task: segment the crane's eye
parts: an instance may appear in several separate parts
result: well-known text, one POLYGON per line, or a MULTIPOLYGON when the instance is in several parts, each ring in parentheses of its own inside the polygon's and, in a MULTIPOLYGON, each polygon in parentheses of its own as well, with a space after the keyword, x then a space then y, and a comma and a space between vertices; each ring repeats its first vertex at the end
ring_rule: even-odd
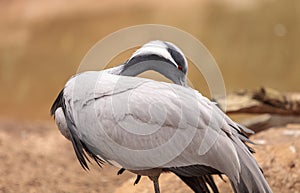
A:
POLYGON ((182 70, 182 66, 179 66, 178 64, 178 68, 181 72, 182 70))

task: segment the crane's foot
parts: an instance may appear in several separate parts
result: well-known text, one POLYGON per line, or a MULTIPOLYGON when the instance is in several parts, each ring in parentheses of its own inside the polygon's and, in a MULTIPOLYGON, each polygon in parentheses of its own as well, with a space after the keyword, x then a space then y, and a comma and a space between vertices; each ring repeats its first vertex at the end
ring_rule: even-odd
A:
MULTIPOLYGON (((134 185, 138 184, 141 178, 141 175, 137 175, 136 180, 135 179, 134 185)), ((123 173, 126 169, 125 168, 121 168, 117 173, 117 175, 119 175, 123 174, 123 173)))
POLYGON ((121 175, 125 170, 125 168, 121 168, 117 173, 117 175, 121 175))
POLYGON ((138 184, 141 178, 141 175, 137 175, 137 177, 134 183, 134 185, 138 184))

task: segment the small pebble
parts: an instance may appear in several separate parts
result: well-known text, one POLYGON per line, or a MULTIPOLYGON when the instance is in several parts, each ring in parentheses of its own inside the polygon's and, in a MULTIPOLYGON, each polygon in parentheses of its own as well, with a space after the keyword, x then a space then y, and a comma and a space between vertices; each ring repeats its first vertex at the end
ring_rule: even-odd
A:
POLYGON ((298 137, 300 136, 300 130, 284 130, 283 133, 284 135, 298 137))
POLYGON ((266 140, 262 139, 257 139, 253 140, 254 143, 259 145, 263 145, 266 144, 266 140))
POLYGON ((291 145, 292 146, 289 146, 290 151, 294 154, 296 153, 296 149, 295 146, 291 145))

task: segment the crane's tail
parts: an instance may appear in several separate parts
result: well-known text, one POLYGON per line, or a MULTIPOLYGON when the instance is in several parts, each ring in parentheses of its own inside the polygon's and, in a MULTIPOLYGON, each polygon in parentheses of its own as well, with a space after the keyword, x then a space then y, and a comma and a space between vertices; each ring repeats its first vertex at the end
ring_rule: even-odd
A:
POLYGON ((189 177, 174 173, 187 185, 196 193, 208 193, 212 192, 210 190, 211 189, 213 193, 219 193, 218 189, 216 185, 212 176, 211 175, 197 176, 193 177, 189 177), (210 187, 210 189, 209 190, 208 184, 210 187))
POLYGON ((240 175, 240 179, 239 180, 235 180, 231 179, 231 183, 235 193, 272 193, 272 191, 267 182, 263 174, 256 161, 250 152, 240 140, 234 140, 235 148, 236 148, 240 163, 241 169, 240 175))

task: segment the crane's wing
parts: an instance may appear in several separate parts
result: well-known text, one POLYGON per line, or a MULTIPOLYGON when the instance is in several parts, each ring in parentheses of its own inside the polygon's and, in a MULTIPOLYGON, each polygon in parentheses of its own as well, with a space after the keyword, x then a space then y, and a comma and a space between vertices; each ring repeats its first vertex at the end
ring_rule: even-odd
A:
MULTIPOLYGON (((64 104, 64 112, 66 116, 66 121, 72 137, 73 145, 80 160, 85 160, 83 150, 87 149, 89 154, 99 156, 104 160, 117 163, 126 169, 135 170, 141 170, 153 168, 164 168, 180 175, 196 176, 202 171, 201 175, 215 173, 225 173, 237 187, 240 182, 240 173, 250 171, 243 169, 245 160, 251 169, 260 170, 247 147, 241 141, 240 131, 241 127, 232 121, 214 104, 195 90, 172 84, 158 82, 146 79, 118 76, 100 72, 85 72, 71 79, 67 84, 63 92, 64 104)), ((239 186, 251 186, 251 182, 239 186)), ((253 180, 260 180, 260 176, 253 180)))
POLYGON ((66 113, 72 123, 73 131, 94 153, 108 160, 113 160, 128 169, 141 169, 157 167, 173 167, 195 165, 203 165, 212 167, 224 172, 224 167, 230 167, 231 172, 238 174, 240 168, 236 151, 230 138, 232 134, 232 128, 226 122, 226 116, 207 99, 194 90, 171 84, 161 83, 145 79, 115 76, 106 73, 88 72, 75 77, 68 82, 64 91, 66 113), (220 161, 226 157, 231 161, 226 166, 220 161))

